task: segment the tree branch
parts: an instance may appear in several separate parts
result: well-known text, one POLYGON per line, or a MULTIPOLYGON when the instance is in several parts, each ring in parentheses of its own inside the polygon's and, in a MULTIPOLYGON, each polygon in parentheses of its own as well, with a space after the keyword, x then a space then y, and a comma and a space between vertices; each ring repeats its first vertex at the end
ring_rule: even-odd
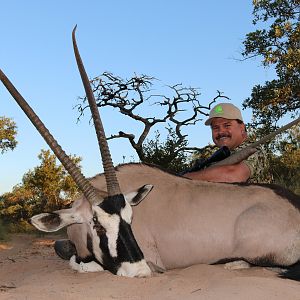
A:
MULTIPOLYGON (((165 95, 152 93, 152 88, 156 78, 145 75, 138 76, 136 75, 129 79, 123 79, 110 73, 106 72, 100 76, 93 79, 91 83, 98 107, 110 107, 118 109, 120 113, 130 118, 143 124, 143 129, 140 135, 137 137, 131 133, 126 133, 120 130, 118 134, 111 135, 108 139, 123 138, 127 138, 132 146, 138 154, 141 160, 143 159, 143 145, 152 128, 157 124, 170 122, 174 127, 177 138, 176 145, 180 146, 188 135, 182 133, 182 128, 193 125, 202 120, 201 116, 208 116, 211 106, 221 98, 230 99, 217 90, 217 95, 210 101, 208 105, 202 105, 199 99, 200 93, 198 88, 189 87, 185 87, 181 84, 167 86, 171 95, 165 95), (156 105, 163 109, 159 111, 152 110, 152 116, 143 116, 139 114, 141 108, 147 106, 156 105)), ((86 97, 80 99, 82 103, 76 106, 79 112, 78 120, 83 114, 88 105, 86 105, 86 97)), ((179 147, 178 151, 186 151, 199 150, 196 147, 179 147)))

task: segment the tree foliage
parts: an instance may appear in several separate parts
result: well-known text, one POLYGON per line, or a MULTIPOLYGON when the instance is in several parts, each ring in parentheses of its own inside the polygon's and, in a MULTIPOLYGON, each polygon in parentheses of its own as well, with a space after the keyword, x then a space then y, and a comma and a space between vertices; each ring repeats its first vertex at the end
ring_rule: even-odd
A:
MULTIPOLYGON (((42 150, 39 155, 40 165, 29 171, 23 176, 22 183, 14 187, 12 191, 3 195, 2 196, 2 201, 0 201, 0 215, 7 221, 27 220, 34 215, 41 212, 57 210, 62 208, 69 204, 77 193, 78 189, 74 181, 66 171, 62 165, 57 165, 55 154, 50 154, 50 150, 42 150)), ((72 157, 73 162, 79 166, 80 158, 76 157, 72 157)))
POLYGON ((163 141, 160 140, 161 134, 156 130, 155 138, 146 141, 143 147, 144 155, 144 162, 154 164, 159 166, 166 170, 171 172, 178 173, 186 169, 189 165, 189 158, 187 154, 180 149, 186 147, 188 142, 187 143, 186 137, 179 141, 177 136, 175 132, 171 127, 167 127, 168 134, 165 140, 163 141))
POLYGON ((290 189, 291 190, 300 195, 300 124, 291 129, 286 133, 279 137, 278 138, 275 144, 275 154, 271 155, 270 166, 270 172, 273 174, 275 182, 290 189))
MULTIPOLYGON (((23 177, 23 184, 27 189, 31 190, 40 201, 40 207, 42 211, 50 211, 60 209, 64 204, 71 200, 78 190, 76 185, 70 175, 69 175, 61 164, 57 165, 56 162, 57 160, 54 154, 51 154, 49 150, 42 150, 38 157, 41 162, 40 166, 35 167, 32 171, 27 172, 23 177)), ((78 165, 81 160, 81 158, 71 157, 74 163, 78 165)))
POLYGON ((8 150, 12 150, 16 147, 17 143, 16 139, 17 129, 15 122, 12 119, 1 116, 0 119, 0 150, 2 154, 8 150))
POLYGON ((247 59, 254 57, 261 57, 263 66, 273 66, 276 72, 277 78, 267 82, 263 85, 257 85, 253 87, 251 96, 243 102, 244 108, 248 107, 252 108, 255 117, 254 126, 261 124, 270 126, 283 116, 288 113, 294 116, 299 115, 300 107, 300 0, 254 0, 253 21, 255 25, 262 24, 263 28, 247 34, 244 43, 244 49, 243 56, 247 59))
MULTIPOLYGON (((261 58, 263 67, 273 67, 276 73, 276 78, 261 85, 254 86, 250 97, 243 102, 244 108, 252 108, 254 118, 250 125, 250 131, 257 139, 275 129, 279 119, 285 116, 298 117, 300 113, 300 0, 253 0, 253 24, 261 27, 255 31, 248 33, 243 43, 244 47, 243 57, 246 59, 257 57, 261 58)), ((299 157, 299 125, 295 127, 279 137, 267 145, 269 156, 269 163, 270 167, 269 171, 273 176, 275 182, 299 193, 299 168, 300 164, 299 157)))

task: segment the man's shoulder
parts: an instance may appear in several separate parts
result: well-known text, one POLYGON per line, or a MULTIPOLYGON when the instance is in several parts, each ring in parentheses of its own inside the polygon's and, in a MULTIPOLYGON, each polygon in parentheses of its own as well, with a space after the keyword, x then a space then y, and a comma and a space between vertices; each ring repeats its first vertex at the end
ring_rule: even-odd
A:
MULTIPOLYGON (((232 150, 231 149, 231 154, 232 154, 241 150, 244 148, 249 147, 247 146, 251 146, 251 144, 254 144, 248 140, 246 140, 238 146, 232 150)), ((256 147, 257 150, 261 150, 261 148, 260 147, 256 147)))
MULTIPOLYGON (((251 173, 250 178, 250 182, 271 182, 269 177, 270 177, 267 172, 268 166, 268 161, 267 154, 264 148, 262 147, 256 147, 257 151, 253 154, 248 157, 244 162, 249 168, 251 173)), ((244 142, 233 150, 232 153, 238 152, 239 151, 246 147, 251 146, 251 142, 246 140, 245 142, 244 142)))

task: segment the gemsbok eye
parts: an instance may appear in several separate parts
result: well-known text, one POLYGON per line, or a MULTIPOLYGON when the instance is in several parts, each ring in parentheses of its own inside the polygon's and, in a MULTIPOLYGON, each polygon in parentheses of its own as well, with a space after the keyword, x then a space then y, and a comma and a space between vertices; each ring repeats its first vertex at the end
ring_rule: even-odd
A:
POLYGON ((99 223, 95 223, 93 227, 93 229, 95 229, 97 233, 98 236, 100 236, 106 233, 106 231, 104 227, 99 223))

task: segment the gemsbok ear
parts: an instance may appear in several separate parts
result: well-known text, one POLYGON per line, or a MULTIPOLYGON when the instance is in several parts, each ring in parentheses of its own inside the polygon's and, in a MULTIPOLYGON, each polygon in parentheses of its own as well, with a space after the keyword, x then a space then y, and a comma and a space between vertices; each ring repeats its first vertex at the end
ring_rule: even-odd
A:
POLYGON ((83 221, 79 214, 76 214, 72 208, 68 209, 64 209, 50 213, 43 213, 36 215, 31 218, 31 224, 37 228, 38 230, 46 232, 53 232, 57 231, 62 228, 72 224, 78 223, 82 223, 83 221))
POLYGON ((148 194, 152 189, 153 187, 153 185, 148 184, 141 187, 137 190, 127 193, 124 195, 126 200, 131 206, 135 206, 139 204, 148 194))

